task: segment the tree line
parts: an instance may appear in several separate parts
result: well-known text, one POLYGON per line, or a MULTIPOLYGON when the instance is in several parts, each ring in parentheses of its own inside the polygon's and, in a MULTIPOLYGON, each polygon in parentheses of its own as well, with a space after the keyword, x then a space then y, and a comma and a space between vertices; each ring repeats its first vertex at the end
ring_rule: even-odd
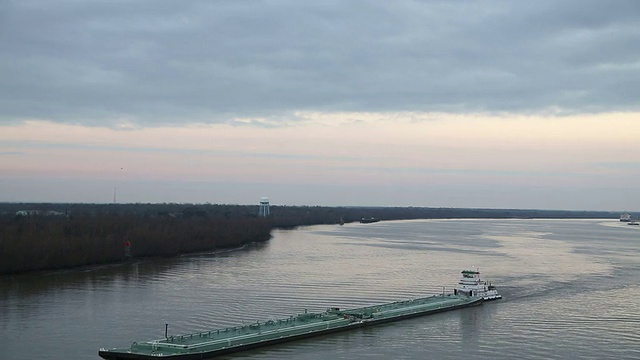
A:
POLYGON ((182 217, 127 215, 110 214, 104 215, 88 215, 83 214, 70 216, 48 216, 40 215, 13 217, 0 216, 0 274, 14 273, 38 270, 65 268, 122 261, 129 254, 133 257, 166 256, 240 246, 252 242, 265 241, 269 239, 271 226, 266 218, 224 218, 200 216, 182 217))
POLYGON ((5 274, 39 270, 65 268, 122 261, 125 257, 127 244, 132 257, 167 256, 241 246, 248 243, 267 241, 273 228, 291 228, 308 225, 349 223, 366 219, 387 220, 461 218, 617 218, 620 214, 610 212, 501 209, 474 209, 399 207, 332 207, 310 206, 272 206, 269 217, 258 217, 258 205, 190 204, 34 204, 0 203, 0 274, 5 274))

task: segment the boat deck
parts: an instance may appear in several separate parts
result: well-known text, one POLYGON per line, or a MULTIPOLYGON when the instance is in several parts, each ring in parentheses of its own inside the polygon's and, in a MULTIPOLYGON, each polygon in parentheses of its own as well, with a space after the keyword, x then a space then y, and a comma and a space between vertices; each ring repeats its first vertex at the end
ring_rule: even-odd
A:
POLYGON ((430 297, 396 302, 373 306, 342 310, 335 308, 330 309, 322 313, 304 313, 284 319, 272 320, 245 325, 199 332, 183 335, 174 335, 162 339, 138 343, 134 342, 129 349, 101 349, 100 356, 107 358, 175 358, 190 354, 226 352, 233 348, 256 347, 256 344, 287 341, 286 339, 300 338, 316 334, 333 332, 380 322, 386 322, 402 318, 421 315, 469 305, 475 302, 480 303, 482 299, 451 295, 444 296, 439 295, 430 297), (112 353, 114 357, 107 357, 112 353))
POLYGON ((214 330, 182 335, 173 336, 163 339, 140 343, 134 343, 131 347, 131 352, 139 352, 170 353, 208 351, 268 340, 272 338, 285 337, 348 325, 351 320, 342 318, 334 314, 320 314, 311 313, 285 319, 271 320, 265 322, 214 330))
POLYGON ((468 298, 459 296, 450 295, 446 296, 437 295, 431 297, 395 302, 385 304, 342 311, 340 313, 359 316, 360 315, 366 317, 370 315, 374 318, 381 318, 392 317, 402 313, 402 314, 414 312, 426 312, 443 308, 447 308, 468 301, 468 298))

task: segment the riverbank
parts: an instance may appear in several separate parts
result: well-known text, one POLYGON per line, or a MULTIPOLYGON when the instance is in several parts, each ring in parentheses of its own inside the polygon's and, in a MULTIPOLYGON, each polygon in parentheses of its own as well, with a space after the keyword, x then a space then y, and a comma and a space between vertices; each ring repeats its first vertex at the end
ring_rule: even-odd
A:
POLYGON ((194 204, 34 204, 0 203, 0 275, 42 270, 51 270, 120 262, 132 258, 175 255, 237 247, 248 243, 268 241, 272 229, 324 224, 339 224, 360 221, 364 219, 389 220, 463 218, 616 218, 620 215, 614 212, 500 209, 486 209, 355 207, 340 207, 272 206, 269 217, 258 217, 258 206, 194 204))
POLYGON ((135 258, 159 256, 173 256, 181 254, 237 247, 249 243, 269 240, 271 227, 267 219, 259 218, 230 219, 201 217, 191 218, 172 218, 110 215, 104 216, 82 216, 58 217, 35 216, 0 219, 0 236, 1 240, 0 253, 0 274, 10 274, 33 271, 60 269, 125 261, 135 258))

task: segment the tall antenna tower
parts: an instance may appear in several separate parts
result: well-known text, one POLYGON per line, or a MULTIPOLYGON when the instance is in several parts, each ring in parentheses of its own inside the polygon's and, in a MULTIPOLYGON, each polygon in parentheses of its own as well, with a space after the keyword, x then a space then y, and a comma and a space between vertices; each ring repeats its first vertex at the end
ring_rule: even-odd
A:
POLYGON ((269 198, 267 197, 261 197, 260 202, 260 204, 258 216, 264 217, 269 216, 270 213, 269 208, 269 198))
POLYGON ((113 203, 116 204, 117 200, 116 202, 117 189, 118 188, 114 187, 113 198, 113 203))

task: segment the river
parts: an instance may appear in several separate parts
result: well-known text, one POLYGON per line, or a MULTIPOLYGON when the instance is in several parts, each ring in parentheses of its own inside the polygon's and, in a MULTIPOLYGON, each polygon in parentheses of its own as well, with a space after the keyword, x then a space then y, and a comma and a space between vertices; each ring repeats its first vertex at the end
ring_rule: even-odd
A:
POLYGON ((4 360, 31 359, 98 359, 97 352, 100 347, 128 346, 131 342, 163 338, 166 324, 171 335, 289 316, 304 311, 322 311, 329 307, 355 307, 451 291, 463 268, 478 267, 485 278, 496 284, 504 299, 475 307, 278 345, 222 358, 249 359, 516 359, 640 359, 640 229, 615 220, 549 220, 527 219, 489 220, 488 219, 399 221, 310 227, 274 231, 272 240, 240 250, 163 259, 139 259, 131 263, 0 278, 0 358, 4 360))

